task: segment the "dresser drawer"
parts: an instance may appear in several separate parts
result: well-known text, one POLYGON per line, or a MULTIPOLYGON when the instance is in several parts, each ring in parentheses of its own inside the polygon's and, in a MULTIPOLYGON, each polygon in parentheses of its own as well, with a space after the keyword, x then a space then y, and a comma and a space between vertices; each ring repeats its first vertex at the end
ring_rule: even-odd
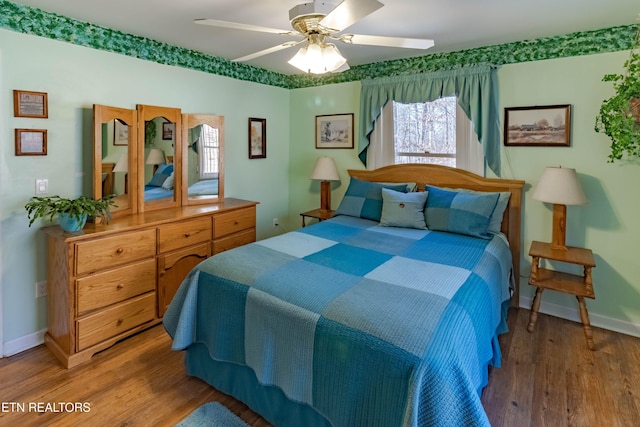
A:
POLYGON ((156 259, 150 259, 92 275, 76 280, 76 314, 78 315, 119 302, 155 289, 156 277, 156 259))
POLYGON ((256 212, 255 207, 251 207, 230 212, 219 214, 214 216, 214 239, 251 228, 255 228, 256 220, 256 212))
POLYGON ((123 233, 116 236, 102 238, 84 242, 77 243, 76 248, 76 274, 80 275, 91 272, 155 256, 156 252, 156 232, 154 228, 146 230, 129 233, 123 233))
POLYGON ((93 345, 140 325, 153 320, 155 316, 155 307, 156 295, 154 291, 141 296, 139 296, 77 320, 77 351, 83 350, 93 345))
POLYGON ((255 242, 256 238, 256 232, 255 227, 251 229, 247 230, 218 239, 213 242, 213 254, 215 254, 241 246, 250 243, 255 242))
POLYGON ((212 225, 210 217, 206 217, 159 226, 159 253, 162 253, 195 244, 210 241, 212 238, 212 225))

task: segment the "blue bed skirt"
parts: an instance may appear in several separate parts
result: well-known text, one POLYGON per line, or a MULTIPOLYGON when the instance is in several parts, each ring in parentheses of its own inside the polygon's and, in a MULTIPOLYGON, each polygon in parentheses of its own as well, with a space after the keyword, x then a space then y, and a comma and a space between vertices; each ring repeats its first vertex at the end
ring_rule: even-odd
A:
POLYGON ((195 343, 187 348, 185 359, 186 371, 188 375, 200 378, 218 390, 233 396, 245 403, 253 410, 261 415, 272 424, 279 427, 330 427, 331 425, 325 418, 308 405, 294 402, 285 397, 284 393, 277 387, 263 385, 259 383, 253 370, 249 367, 227 362, 216 361, 211 358, 205 345, 201 343, 195 343))

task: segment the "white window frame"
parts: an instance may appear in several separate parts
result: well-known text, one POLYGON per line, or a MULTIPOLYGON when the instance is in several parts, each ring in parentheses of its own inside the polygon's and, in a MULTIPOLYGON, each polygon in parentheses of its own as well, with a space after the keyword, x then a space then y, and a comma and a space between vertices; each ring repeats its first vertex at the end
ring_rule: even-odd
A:
POLYGON ((217 168, 219 163, 218 158, 220 152, 219 135, 218 129, 207 126, 203 126, 201 132, 200 138, 198 139, 199 165, 198 175, 200 180, 209 179, 213 179, 218 177, 218 172, 217 168), (207 143, 209 137, 206 133, 213 132, 211 144, 207 143), (213 169, 212 171, 210 165, 214 165, 213 169), (210 149, 214 154, 209 153, 210 149))
MULTIPOLYGON (((456 167, 467 170, 482 176, 485 176, 485 165, 483 149, 473 128, 473 124, 458 104, 456 110, 456 154, 422 153, 411 153, 412 156, 437 157, 454 157, 456 161, 456 167)), ((382 112, 376 121, 370 137, 370 144, 367 151, 367 168, 373 169, 395 163, 395 148, 393 114, 393 102, 390 101, 382 108, 382 112)))

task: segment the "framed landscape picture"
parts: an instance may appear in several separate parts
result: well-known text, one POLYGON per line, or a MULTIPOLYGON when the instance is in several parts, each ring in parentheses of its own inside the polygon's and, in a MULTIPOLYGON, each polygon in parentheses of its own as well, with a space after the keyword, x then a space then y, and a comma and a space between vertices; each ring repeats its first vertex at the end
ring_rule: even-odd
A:
POLYGON ((332 148, 354 148, 353 129, 354 116, 352 112, 348 114, 324 115, 316 115, 316 120, 315 129, 316 133, 315 138, 315 146, 317 149, 332 148))
POLYGON ((505 108, 504 127, 504 146, 570 146, 571 126, 571 108, 570 104, 558 105, 505 108))

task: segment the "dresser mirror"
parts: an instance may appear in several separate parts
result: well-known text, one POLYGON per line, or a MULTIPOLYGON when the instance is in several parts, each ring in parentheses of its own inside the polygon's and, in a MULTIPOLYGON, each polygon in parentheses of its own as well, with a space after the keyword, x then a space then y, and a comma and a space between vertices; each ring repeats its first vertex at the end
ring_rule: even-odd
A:
POLYGON ((112 195, 118 206, 111 209, 114 216, 130 215, 134 213, 182 205, 211 204, 222 200, 224 196, 224 169, 223 165, 224 131, 224 116, 196 114, 181 114, 180 109, 174 108, 139 105, 133 110, 94 104, 94 157, 93 190, 94 199, 112 195))
POLYGON ((181 109, 175 108, 141 105, 137 105, 139 127, 138 125, 138 167, 139 173, 138 180, 140 211, 146 211, 176 206, 180 205, 182 172, 181 163, 181 109))
POLYGON ((94 128, 94 151, 93 196, 97 199, 108 196, 113 196, 116 205, 110 209, 114 216, 127 215, 137 211, 136 206, 137 199, 136 178, 137 146, 135 129, 137 128, 136 110, 131 110, 94 104, 93 108, 94 128))
POLYGON ((183 143, 182 152, 183 165, 182 190, 182 205, 213 203, 223 198, 224 188, 223 158, 224 124, 224 117, 220 116, 193 114, 185 114, 182 116, 183 128, 182 139, 183 143))

